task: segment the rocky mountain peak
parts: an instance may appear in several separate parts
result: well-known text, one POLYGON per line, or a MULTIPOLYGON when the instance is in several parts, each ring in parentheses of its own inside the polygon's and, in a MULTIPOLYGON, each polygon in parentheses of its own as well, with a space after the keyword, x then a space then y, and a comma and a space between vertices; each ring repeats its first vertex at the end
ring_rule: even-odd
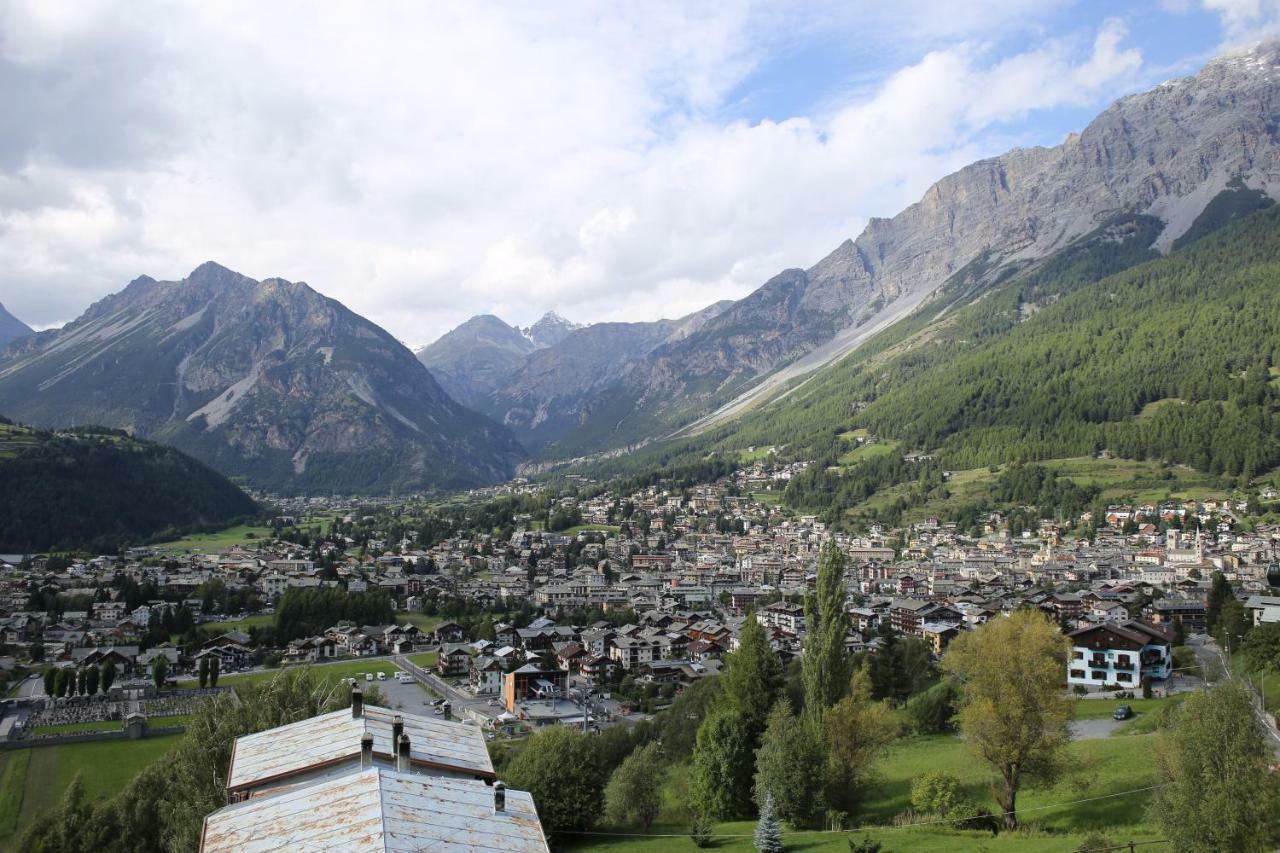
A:
POLYGON ((305 285, 275 278, 259 282, 214 263, 205 263, 180 282, 136 279, 128 288, 95 304, 85 315, 0 364, 0 404, 28 422, 56 426, 71 420, 119 427, 175 445, 228 474, 241 476, 260 487, 286 490, 347 490, 426 489, 491 482, 507 477, 521 450, 504 429, 451 400, 419 361, 384 330, 305 285))
POLYGON ((27 336, 33 333, 33 330, 6 310, 3 304, 0 304, 0 348, 7 346, 10 342, 27 336))
POLYGON ((549 311, 531 326, 521 330, 523 335, 538 348, 553 346, 561 341, 570 333, 583 327, 567 320, 559 315, 554 311, 549 311))

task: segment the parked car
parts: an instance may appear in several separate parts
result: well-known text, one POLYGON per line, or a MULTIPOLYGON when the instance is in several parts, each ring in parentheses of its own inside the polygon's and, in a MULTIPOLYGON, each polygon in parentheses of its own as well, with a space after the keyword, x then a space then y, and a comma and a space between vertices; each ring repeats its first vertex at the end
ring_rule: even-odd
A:
POLYGON ((1133 716, 1133 712, 1131 706, 1125 704, 1117 707, 1113 713, 1113 718, 1117 720, 1126 720, 1133 716))

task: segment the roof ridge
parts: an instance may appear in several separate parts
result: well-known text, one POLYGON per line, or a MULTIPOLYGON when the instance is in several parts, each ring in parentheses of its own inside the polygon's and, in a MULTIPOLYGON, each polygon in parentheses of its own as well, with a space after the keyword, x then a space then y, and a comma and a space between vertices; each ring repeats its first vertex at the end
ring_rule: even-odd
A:
POLYGON ((387 810, 384 798, 385 792, 382 777, 382 769, 375 766, 373 769, 377 772, 377 788, 379 803, 379 820, 382 834, 381 841, 381 849, 385 851, 388 850, 387 837, 388 839, 388 832, 386 824, 386 818, 387 810))

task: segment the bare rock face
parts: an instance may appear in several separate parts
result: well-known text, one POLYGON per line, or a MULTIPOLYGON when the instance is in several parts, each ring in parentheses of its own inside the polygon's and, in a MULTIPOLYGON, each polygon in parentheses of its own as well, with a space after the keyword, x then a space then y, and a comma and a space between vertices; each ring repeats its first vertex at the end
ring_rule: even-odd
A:
POLYGON ((493 315, 479 315, 460 325, 417 353, 418 358, 452 397, 467 406, 477 407, 523 365, 525 358, 537 348, 534 342, 519 330, 493 315))
MULTIPOLYGON (((0 304, 0 351, 12 342, 32 334, 33 330, 8 312, 2 304, 0 304)), ((4 354, 0 353, 0 359, 4 354)))
POLYGON ((564 318, 553 311, 545 314, 535 323, 531 326, 521 330, 522 335, 530 342, 535 350, 556 345, 571 333, 583 327, 564 318))
POLYGON ((661 345, 625 372, 602 415, 614 424, 584 422, 580 435, 567 435, 551 453, 565 456, 626 445, 696 421, 710 425, 721 412, 740 412, 781 376, 790 381, 820 368, 859 346, 872 332, 924 302, 953 274, 981 257, 991 270, 1044 258, 1123 212, 1149 214, 1166 224, 1154 247, 1166 252, 1227 185, 1247 187, 1280 199, 1280 41, 1210 62, 1200 73, 1118 101, 1077 134, 1053 148, 1020 149, 970 165, 939 181, 917 202, 890 219, 872 219, 857 239, 847 241, 811 269, 784 271, 680 341, 661 345))
POLYGON ((259 282, 208 262, 180 282, 161 282, 144 276, 92 306, 82 317, 54 334, 44 333, 0 366, 0 400, 9 414, 36 424, 98 423, 165 441, 252 485, 289 491, 378 491, 460 486, 492 482, 509 476, 522 451, 504 428, 452 401, 411 353, 385 331, 301 283, 272 278, 259 282))

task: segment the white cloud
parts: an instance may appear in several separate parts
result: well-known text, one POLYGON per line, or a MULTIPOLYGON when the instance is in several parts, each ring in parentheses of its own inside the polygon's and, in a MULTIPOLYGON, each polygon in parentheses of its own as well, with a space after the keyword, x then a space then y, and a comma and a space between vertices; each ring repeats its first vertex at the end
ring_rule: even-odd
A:
POLYGON ((1226 46, 1231 47, 1252 43, 1280 32, 1280 0, 1202 0, 1203 8, 1218 15, 1222 22, 1226 46))
POLYGON ((545 6, 410 3, 316 8, 311 4, 8 3, 0 14, 0 86, 24 96, 22 120, 0 118, 0 258, 8 274, 0 299, 35 324, 66 318, 140 273, 175 278, 211 258, 258 278, 275 275, 307 281, 413 343, 423 343, 470 315, 488 310, 521 323, 552 307, 574 320, 645 319, 687 313, 720 298, 741 296, 784 267, 811 264, 861 227, 868 215, 891 215, 945 173, 1019 139, 1015 123, 1034 110, 1095 104, 1129 88, 1142 60, 1118 20, 1082 37, 1035 38, 1035 48, 1011 55, 995 48, 1000 33, 1034 31, 1053 4, 1004 0, 976 19, 948 14, 937 0, 907 0, 893 21, 874 3, 855 21, 840 7, 665 3, 545 6), (814 115, 754 123, 719 119, 726 97, 778 44, 842 26, 916 54, 869 91, 829 99, 814 115))

